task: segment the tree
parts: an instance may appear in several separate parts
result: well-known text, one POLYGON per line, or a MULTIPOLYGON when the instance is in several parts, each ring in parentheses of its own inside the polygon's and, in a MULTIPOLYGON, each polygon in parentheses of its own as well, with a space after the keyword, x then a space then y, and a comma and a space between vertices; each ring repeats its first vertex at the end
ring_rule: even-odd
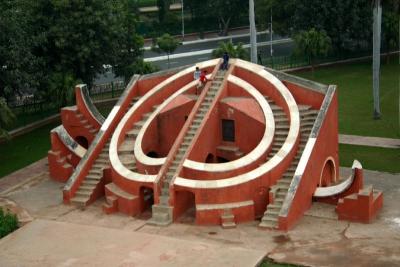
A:
POLYGON ((118 13, 121 19, 119 21, 119 26, 118 37, 119 41, 117 44, 116 54, 113 60, 113 67, 114 73, 118 76, 124 77, 125 83, 127 83, 133 74, 138 73, 144 74, 147 73, 152 72, 156 69, 149 63, 143 62, 143 49, 144 42, 143 38, 135 31, 138 24, 138 7, 136 1, 123 0, 118 9, 118 13))
POLYGON ((243 44, 241 43, 236 44, 238 45, 232 45, 234 44, 231 41, 227 42, 221 42, 219 43, 219 47, 212 52, 212 57, 216 58, 221 57, 226 51, 230 57, 234 58, 238 58, 242 59, 247 60, 249 59, 249 55, 246 49, 243 48, 243 44))
POLYGON ((7 132, 5 129, 5 127, 9 126, 14 122, 15 118, 15 116, 9 108, 4 98, 0 98, 0 137, 2 137, 7 136, 7 132))
POLYGON ((221 31, 221 35, 226 36, 231 22, 232 18, 240 16, 241 12, 245 12, 246 16, 248 16, 248 5, 246 1, 240 0, 220 0, 216 1, 211 1, 208 11, 212 15, 218 17, 219 22, 222 26, 221 31))
POLYGON ((164 23, 166 15, 168 12, 170 7, 171 1, 172 0, 157 0, 158 14, 159 22, 160 24, 164 23))
POLYGON ((176 50, 180 43, 173 37, 167 33, 156 39, 156 46, 154 46, 153 45, 152 50, 157 52, 159 53, 163 53, 163 52, 167 54, 168 64, 168 69, 169 67, 169 56, 176 50))
POLYGON ((318 31, 313 28, 308 31, 303 31, 296 35, 294 39, 296 46, 296 53, 306 56, 310 64, 312 69, 312 73, 314 73, 315 59, 321 56, 326 56, 331 48, 331 40, 327 35, 325 31, 318 31))
POLYGON ((286 0, 284 4, 282 4, 282 1, 276 0, 255 0, 255 9, 257 25, 259 25, 263 29, 269 28, 271 10, 273 13, 274 33, 275 32, 281 35, 290 35, 293 28, 293 18, 295 11, 296 4, 296 0, 286 0))
POLYGON ((333 49, 340 54, 345 50, 352 50, 353 45, 365 42, 370 43, 371 34, 372 32, 369 26, 372 22, 372 14, 369 0, 338 0, 334 1, 316 0, 296 0, 294 10, 293 17, 289 18, 291 22, 294 32, 305 31, 314 28, 318 31, 324 30, 331 39, 333 49))
POLYGON ((400 46, 399 39, 400 15, 395 12, 387 10, 386 13, 384 9, 383 16, 383 35, 385 42, 387 56, 386 57, 386 62, 389 63, 389 59, 390 59, 389 53, 391 49, 395 49, 400 46))
POLYGON ((43 77, 42 66, 42 60, 34 55, 35 49, 41 39, 41 35, 32 35, 32 27, 34 21, 30 13, 30 1, 14 0, 16 1, 0 1, 0 96, 9 100, 16 95, 21 95, 34 88, 38 85, 38 81, 43 77))

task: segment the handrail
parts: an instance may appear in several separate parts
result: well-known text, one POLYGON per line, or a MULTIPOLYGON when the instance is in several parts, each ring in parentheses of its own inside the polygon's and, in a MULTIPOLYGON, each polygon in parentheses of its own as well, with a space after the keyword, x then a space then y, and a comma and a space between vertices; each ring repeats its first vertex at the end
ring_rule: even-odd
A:
POLYGON ((78 143, 70 136, 66 130, 63 125, 60 125, 50 131, 53 133, 56 133, 60 140, 68 149, 69 150, 76 155, 81 158, 84 156, 87 151, 87 150, 78 143))
POLYGON ((86 118, 93 122, 95 122, 100 126, 104 123, 105 119, 103 115, 101 114, 93 103, 88 91, 87 86, 86 84, 78 84, 75 88, 76 103, 79 110, 83 110, 87 111, 90 116, 90 118, 86 118))
POLYGON ((313 196, 318 198, 334 196, 344 192, 345 191, 351 186, 355 178, 356 173, 355 169, 362 169, 362 166, 360 162, 356 160, 354 160, 352 166, 352 174, 345 180, 339 184, 331 186, 323 187, 318 187, 315 191, 313 196))
MULTIPOLYGON (((161 168, 154 182, 154 189, 155 203, 158 203, 159 199, 160 184, 165 177, 165 175, 169 168, 187 132, 189 128, 192 124, 195 116, 197 113, 200 106, 203 102, 206 95, 208 91, 211 86, 211 82, 215 77, 220 67, 222 60, 219 60, 214 69, 211 75, 211 80, 207 82, 198 98, 198 99, 190 113, 186 121, 178 135, 169 152, 166 160, 164 164, 161 168)), ((183 157, 184 159, 188 151, 186 151, 183 157)))
POLYGON ((68 202, 75 192, 82 181, 84 177, 89 171, 91 166, 87 163, 92 162, 98 155, 103 148, 108 138, 111 136, 114 129, 116 127, 114 118, 122 114, 129 105, 130 102, 133 97, 132 91, 135 87, 135 85, 139 79, 140 75, 134 75, 116 104, 101 127, 100 130, 93 141, 88 150, 75 169, 73 173, 65 185, 63 191, 64 197, 64 201, 68 202))

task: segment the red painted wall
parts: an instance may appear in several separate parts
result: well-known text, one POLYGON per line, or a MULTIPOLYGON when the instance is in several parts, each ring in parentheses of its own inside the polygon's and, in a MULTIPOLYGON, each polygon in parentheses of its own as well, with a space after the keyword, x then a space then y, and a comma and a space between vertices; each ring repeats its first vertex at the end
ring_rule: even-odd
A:
POLYGON ((332 157, 334 159, 337 175, 339 172, 338 141, 338 119, 337 106, 338 104, 337 93, 336 89, 330 105, 327 111, 326 116, 321 126, 317 139, 297 190, 288 213, 288 217, 279 217, 279 228, 283 230, 287 230, 293 227, 294 224, 301 218, 305 211, 310 208, 313 194, 319 182, 320 177, 325 161, 328 157, 332 157))

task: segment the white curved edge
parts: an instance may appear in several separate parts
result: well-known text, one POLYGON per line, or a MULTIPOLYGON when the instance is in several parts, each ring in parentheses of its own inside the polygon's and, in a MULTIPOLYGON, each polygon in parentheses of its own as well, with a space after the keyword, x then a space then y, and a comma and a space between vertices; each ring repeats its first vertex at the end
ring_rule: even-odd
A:
POLYGON ((57 127, 50 131, 56 133, 61 141, 70 151, 76 155, 81 158, 84 156, 87 151, 87 150, 78 143, 70 136, 66 130, 63 125, 61 125, 57 127))
POLYGON ((293 148, 300 130, 300 119, 298 107, 293 97, 290 92, 282 82, 263 68, 262 66, 236 59, 236 64, 241 67, 268 79, 270 83, 272 83, 285 100, 288 106, 291 117, 289 133, 281 149, 269 160, 257 168, 247 173, 232 177, 218 180, 195 180, 182 177, 177 177, 174 181, 174 185, 190 188, 195 188, 199 189, 206 188, 223 188, 237 185, 251 181, 267 173, 277 166, 289 153, 293 148))
POLYGON ((196 86, 197 81, 194 80, 177 91, 164 101, 150 116, 146 121, 140 130, 137 137, 135 141, 134 149, 134 153, 137 161, 149 166, 159 166, 164 164, 166 160, 166 157, 160 158, 153 158, 146 155, 143 150, 141 145, 143 140, 144 135, 146 131, 150 124, 161 111, 163 109, 174 99, 179 95, 183 93, 196 86))
POLYGON ((100 113, 94 104, 89 94, 86 84, 79 84, 75 87, 77 87, 80 89, 82 97, 84 104, 91 115, 101 126, 103 124, 105 120, 104 116, 100 113))
POLYGON ((333 196, 339 194, 343 192, 349 188, 353 182, 355 177, 355 169, 362 169, 361 163, 359 161, 355 160, 354 161, 352 167, 352 173, 349 178, 348 178, 344 181, 341 183, 333 186, 323 187, 317 187, 317 188, 314 193, 314 197, 326 197, 333 196))
POLYGON ((229 75, 228 81, 240 87, 246 91, 257 101, 261 108, 264 116, 265 122, 265 128, 264 133, 259 143, 254 149, 244 156, 236 160, 224 163, 208 163, 198 162, 187 159, 184 162, 183 166, 187 168, 201 171, 212 172, 221 172, 233 170, 241 168, 247 166, 256 160, 258 160, 267 150, 271 145, 273 138, 275 130, 275 124, 272 110, 269 104, 266 100, 257 89, 247 82, 233 75, 229 75))
MULTIPOLYGON (((195 66, 192 66, 177 73, 168 78, 159 84, 149 91, 134 104, 124 116, 119 123, 116 129, 113 134, 110 144, 109 155, 111 164, 113 168, 118 174, 122 176, 126 179, 141 182, 154 182, 157 175, 150 175, 133 172, 125 167, 121 162, 118 155, 118 140, 121 134, 123 128, 128 120, 138 108, 141 105, 156 93, 164 88, 168 84, 174 82, 178 78, 184 75, 191 73, 195 70, 195 66)), ((220 59, 213 59, 211 60, 205 61, 197 64, 198 67, 203 68, 217 65, 220 59)))

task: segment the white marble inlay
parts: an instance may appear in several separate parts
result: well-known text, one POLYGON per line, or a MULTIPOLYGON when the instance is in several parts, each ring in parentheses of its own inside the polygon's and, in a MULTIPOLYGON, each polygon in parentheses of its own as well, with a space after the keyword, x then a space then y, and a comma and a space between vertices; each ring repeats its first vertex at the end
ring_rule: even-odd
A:
POLYGON ((184 162, 184 167, 191 169, 209 172, 223 172, 241 168, 246 166, 252 163, 266 153, 272 142, 275 129, 275 124, 273 114, 271 109, 268 103, 264 97, 258 90, 251 85, 245 81, 233 75, 229 75, 228 81, 240 87, 249 93, 258 103, 262 109, 265 121, 269 122, 267 127, 265 127, 264 133, 262 138, 257 146, 250 152, 246 155, 236 160, 224 163, 206 163, 198 162, 187 159, 184 162))
POLYGON ((228 209, 237 208, 254 205, 254 201, 250 200, 248 201, 239 202, 235 202, 220 204, 197 204, 196 206, 196 210, 198 211, 209 210, 213 210, 228 209))
POLYGON ((111 123, 114 119, 115 115, 116 115, 120 108, 120 106, 114 106, 104 123, 102 124, 101 129, 102 131, 106 131, 111 123))
POLYGON ((284 144, 278 152, 268 161, 257 168, 244 174, 224 179, 216 180, 199 180, 189 179, 182 177, 176 177, 174 184, 184 187, 193 188, 220 188, 233 186, 251 181, 267 173, 277 166, 287 155, 293 148, 296 140, 299 134, 300 126, 300 118, 298 108, 295 100, 290 92, 282 82, 270 73, 262 68, 264 67, 248 62, 237 59, 236 61, 236 65, 241 68, 245 69, 257 74, 267 80, 274 85, 276 90, 280 93, 288 106, 290 117, 290 126, 288 134, 284 144))
MULTIPOLYGON (((167 85, 173 82, 183 76, 191 73, 195 70, 195 66, 192 66, 177 73, 168 78, 159 84, 149 91, 134 104, 124 116, 121 120, 114 132, 110 144, 110 148, 109 153, 110 157, 110 161, 113 168, 117 173, 129 180, 144 182, 154 181, 156 177, 155 175, 151 175, 141 174, 133 172, 125 167, 121 162, 118 155, 118 140, 122 134, 122 130, 125 125, 130 117, 135 113, 140 105, 141 105, 160 91, 167 85)), ((202 62, 196 65, 203 68, 214 66, 218 63, 220 59, 214 59, 208 61, 202 62)))

